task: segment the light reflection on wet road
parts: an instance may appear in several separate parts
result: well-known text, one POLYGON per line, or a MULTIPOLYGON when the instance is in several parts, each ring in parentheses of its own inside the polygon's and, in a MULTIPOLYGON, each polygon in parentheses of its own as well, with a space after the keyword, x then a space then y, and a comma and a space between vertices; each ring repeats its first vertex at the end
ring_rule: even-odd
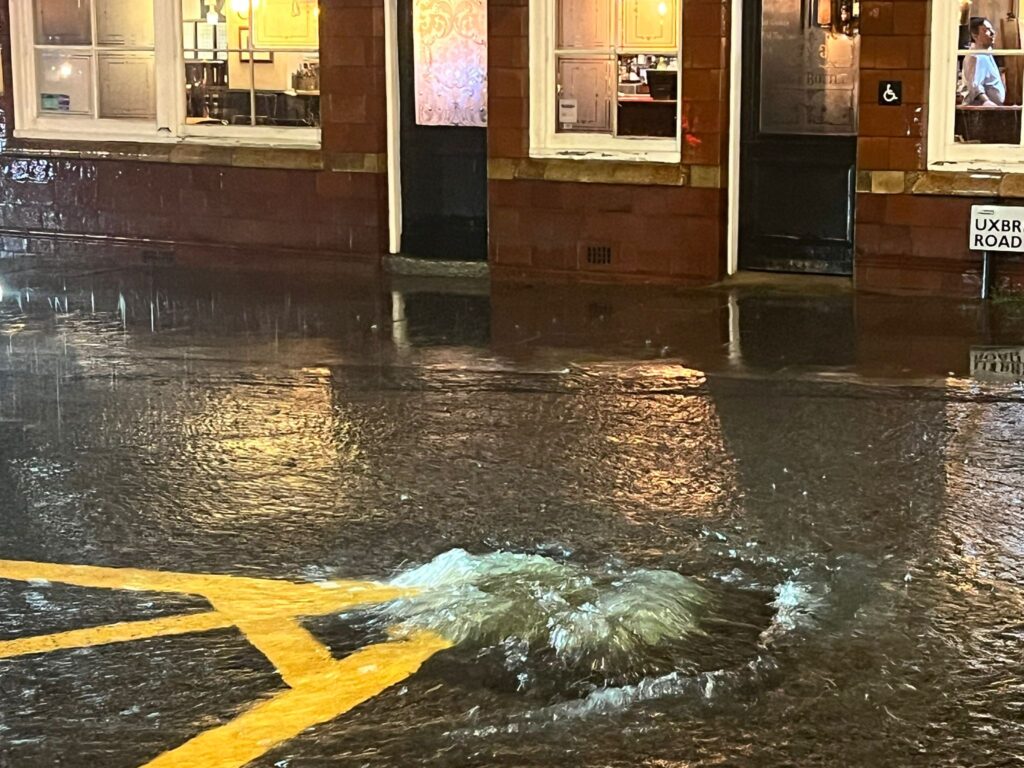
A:
MULTIPOLYGON (((422 282, 391 286, 327 275, 313 280, 144 268, 89 273, 67 267, 58 274, 0 272, 0 496, 3 512, 0 558, 316 581, 326 579, 388 580, 454 551, 540 553, 572 574, 676 572, 700 584, 710 597, 703 634, 604 675, 561 661, 539 644, 495 643, 484 631, 431 658, 419 673, 342 717, 315 727, 256 760, 255 766, 362 765, 952 765, 1005 763, 1024 753, 1019 667, 1024 569, 1021 387, 978 384, 966 378, 966 351, 973 342, 1021 342, 1023 324, 1005 309, 981 323, 973 306, 830 293, 811 298, 755 291, 734 293, 566 288, 439 291, 422 282)), ((0 661, 0 765, 140 765, 281 690, 279 673, 234 630, 0 661)), ((0 580, 0 640, 200 610, 197 599, 0 580)), ((339 658, 381 638, 382 625, 370 615, 311 618, 305 626, 339 658)), ((514 571, 493 588, 526 583, 533 577, 514 571)))

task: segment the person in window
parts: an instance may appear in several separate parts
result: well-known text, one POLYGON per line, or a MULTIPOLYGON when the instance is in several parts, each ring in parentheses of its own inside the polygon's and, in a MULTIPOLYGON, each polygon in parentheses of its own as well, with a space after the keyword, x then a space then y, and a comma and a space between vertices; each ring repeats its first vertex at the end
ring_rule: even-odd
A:
MULTIPOLYGON (((1005 86, 994 56, 990 53, 964 56, 962 75, 964 94, 962 103, 972 106, 1002 106, 1005 101, 1005 86)), ((993 25, 986 17, 972 17, 969 22, 970 50, 991 50, 994 44, 995 32, 993 25)))

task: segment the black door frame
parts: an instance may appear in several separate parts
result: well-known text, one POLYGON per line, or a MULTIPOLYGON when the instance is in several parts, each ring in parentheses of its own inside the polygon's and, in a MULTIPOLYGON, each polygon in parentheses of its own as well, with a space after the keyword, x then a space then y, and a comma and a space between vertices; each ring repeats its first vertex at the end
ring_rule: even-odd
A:
MULTIPOLYGON (((455 165, 446 166, 441 176, 449 180, 447 190, 471 190, 480 187, 479 194, 445 196, 443 208, 434 218, 448 225, 454 221, 470 223, 469 230, 456 223, 454 231, 446 227, 440 240, 450 243, 448 248, 425 254, 426 258, 448 258, 449 251, 455 261, 487 262, 487 173, 486 128, 467 126, 419 126, 410 124, 413 94, 412 45, 408 24, 414 0, 385 0, 384 17, 387 142, 387 164, 389 251, 393 254, 407 253, 419 243, 427 242, 421 226, 423 212, 421 186, 415 180, 425 178, 424 174, 414 172, 403 181, 403 170, 409 160, 408 154, 413 146, 412 155, 421 159, 412 166, 422 165, 422 157, 437 157, 438 151, 451 151, 451 138, 448 147, 436 145, 437 135, 443 132, 472 131, 473 137, 459 137, 456 146, 484 147, 480 153, 454 151, 455 165), (481 172, 459 177, 459 161, 468 158, 481 172), (425 139, 427 151, 417 142, 408 144, 410 127, 418 138, 425 139), (483 200, 483 211, 475 208, 475 200, 483 200), (466 218, 465 207, 474 211, 466 218), (416 199, 407 198, 409 194, 417 195, 416 199), (455 176, 447 176, 450 168, 455 176)), ((427 230, 431 235, 429 242, 433 243, 433 230, 427 230)))
MULTIPOLYGON (((740 261, 744 232, 741 227, 744 197, 742 191, 744 158, 749 145, 758 134, 761 99, 758 75, 760 65, 762 0, 733 0, 730 36, 731 55, 730 110, 729 188, 727 202, 727 274, 733 274, 741 270, 757 270, 765 268, 745 265, 740 261)), ((776 269, 769 266, 768 271, 797 271, 812 274, 829 274, 852 275, 852 267, 855 254, 856 150, 857 134, 848 137, 853 145, 853 165, 848 182, 847 213, 849 224, 848 229, 851 254, 848 264, 837 271, 827 268, 814 270, 813 258, 805 261, 813 268, 776 269)), ((794 136, 794 143, 817 139, 834 137, 794 136)))

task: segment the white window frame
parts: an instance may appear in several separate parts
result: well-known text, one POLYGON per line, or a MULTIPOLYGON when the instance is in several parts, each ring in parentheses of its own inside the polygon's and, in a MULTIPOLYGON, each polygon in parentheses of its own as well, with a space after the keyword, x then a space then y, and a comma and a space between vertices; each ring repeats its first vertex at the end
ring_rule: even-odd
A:
MULTIPOLYGON (((1024 144, 963 144, 954 142, 955 99, 956 91, 956 61, 958 54, 959 4, 951 2, 933 2, 930 9, 932 15, 927 136, 927 166, 929 170, 970 172, 975 171, 1024 172, 1024 144)), ((1020 49, 994 49, 985 53, 995 55, 1024 55, 1020 49)))
MULTIPOLYGON (((172 0, 154 0, 154 38, 156 120, 109 119, 71 116, 54 116, 39 114, 32 0, 12 0, 10 7, 13 94, 16 122, 14 136, 18 138, 69 141, 99 141, 167 144, 190 143, 219 145, 319 149, 321 145, 321 129, 317 127, 238 126, 195 126, 186 124, 185 85, 185 70, 180 3, 172 0)), ((273 51, 288 52, 292 50, 274 47, 273 51)))
MULTIPOLYGON (((675 53, 678 58, 676 138, 626 137, 606 134, 557 132, 555 110, 557 90, 557 0, 529 0, 530 129, 529 134, 529 157, 537 158, 593 159, 677 163, 681 162, 682 50, 682 0, 677 4, 676 17, 678 46, 675 53)), ((613 48, 591 53, 612 56, 613 48)), ((619 0, 614 1, 617 34, 619 0)), ((572 53, 585 54, 589 51, 576 50, 572 53)))

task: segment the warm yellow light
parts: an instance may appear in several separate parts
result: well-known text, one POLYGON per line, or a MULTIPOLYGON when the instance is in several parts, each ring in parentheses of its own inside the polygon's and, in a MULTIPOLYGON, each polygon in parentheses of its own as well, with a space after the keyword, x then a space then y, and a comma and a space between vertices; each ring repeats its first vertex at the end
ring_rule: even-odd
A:
MULTIPOLYGON (((250 0, 231 0, 231 7, 234 12, 241 16, 247 16, 249 12, 250 0)), ((259 5, 259 0, 251 0, 251 4, 254 11, 259 5)))
POLYGON ((61 64, 59 70, 59 74, 61 78, 67 78, 71 76, 73 71, 72 65, 68 61, 61 64))
POLYGON ((967 25, 970 17, 971 0, 959 0, 960 18, 960 25, 967 25))
POLYGON ((664 16, 666 15, 668 10, 666 2, 660 2, 658 5, 658 11, 659 15, 664 16))

